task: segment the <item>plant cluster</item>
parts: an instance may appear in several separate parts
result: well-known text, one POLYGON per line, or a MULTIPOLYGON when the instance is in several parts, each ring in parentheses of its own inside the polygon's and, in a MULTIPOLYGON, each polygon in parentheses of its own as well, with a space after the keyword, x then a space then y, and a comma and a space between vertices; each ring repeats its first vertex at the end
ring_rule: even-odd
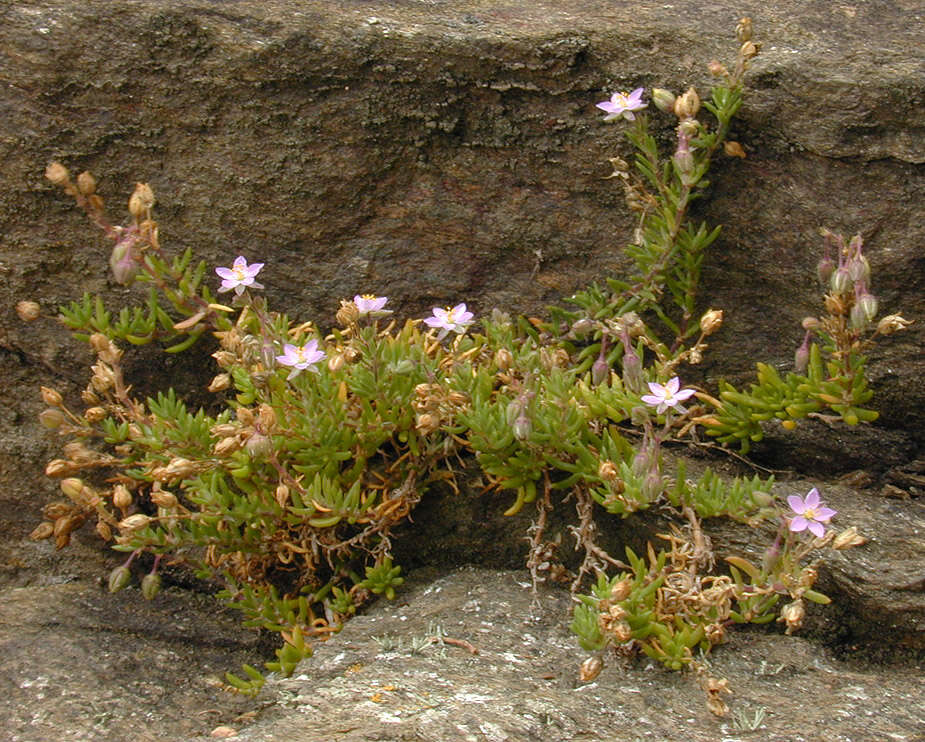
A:
MULTIPOLYGON (((742 99, 744 75, 757 50, 747 18, 738 26, 739 51, 733 72, 711 62, 717 83, 704 103, 693 88, 681 95, 653 89, 652 102, 676 122, 677 147, 665 160, 648 132, 643 88, 599 104, 612 120, 630 120, 637 175, 618 157, 613 169, 639 219, 629 276, 581 292, 544 322, 493 312, 477 321, 464 303, 434 309, 430 318, 396 321, 384 296, 360 295, 342 302, 332 327, 292 319, 268 306, 256 277, 273 266, 241 257, 213 271, 222 282, 213 295, 205 263, 194 264, 190 251, 173 258, 159 244, 152 188, 139 183, 129 202, 130 222, 122 227, 109 223, 93 177, 84 172, 74 180, 58 162, 47 167, 47 177, 75 199, 113 245, 109 264, 118 283, 147 285, 147 301, 115 313, 89 294, 61 309, 61 318, 96 354, 82 412, 72 409, 57 391, 45 388, 42 422, 67 440, 63 455, 46 466, 67 499, 49 504, 33 535, 63 547, 81 524, 95 520, 97 534, 129 558, 109 576, 112 591, 130 584, 133 559, 148 561, 140 591, 151 599, 161 587, 161 564, 185 564, 223 585, 219 596, 242 612, 247 624, 278 632, 284 644, 268 668, 286 673, 375 594, 392 598, 403 579, 390 551, 396 531, 435 482, 456 488, 456 472, 464 458, 477 461, 486 492, 508 491, 510 515, 534 503, 528 565, 535 580, 569 581, 576 597, 590 574, 597 582, 578 602, 572 627, 588 650, 633 645, 675 670, 692 664, 694 652, 720 642, 729 624, 774 620, 781 596, 790 598, 779 614, 790 632, 801 624, 802 600, 828 601, 812 589, 816 570, 804 561, 820 546, 843 548, 864 541, 851 529, 837 536, 824 528, 833 515, 813 492, 782 507, 771 494, 772 481, 753 477, 725 481, 710 470, 691 480, 680 463, 672 476, 665 470, 664 443, 685 437, 698 424, 724 442, 758 440, 761 421, 775 416, 786 422, 829 407, 849 423, 869 420, 862 351, 874 339, 906 324, 894 315, 867 331, 877 312, 859 239, 826 238, 827 249, 838 248, 824 319, 805 322, 807 337, 794 373, 781 380, 764 365, 748 394, 723 385, 718 398, 681 386, 677 369, 698 362, 723 320, 720 309, 697 313, 700 262, 719 231, 690 223, 688 208, 703 193, 711 160, 719 152, 744 157, 742 147, 726 138, 742 99), (124 376, 125 348, 156 342, 169 354, 198 349, 209 335, 218 340, 209 409, 192 409, 170 389, 141 400, 124 376), (617 560, 595 542, 597 507, 622 518, 657 504, 671 509, 685 525, 664 536, 670 548, 617 560), (727 574, 718 572, 700 520, 721 515, 752 525, 775 518, 780 530, 761 567, 733 556, 727 574), (585 557, 574 575, 559 563, 545 532, 549 510, 565 501, 576 507, 574 536, 585 557), (702 107, 716 120, 712 126, 697 119, 702 107)), ((231 685, 248 692, 260 688, 262 674, 246 666, 247 680, 228 674, 231 685)))

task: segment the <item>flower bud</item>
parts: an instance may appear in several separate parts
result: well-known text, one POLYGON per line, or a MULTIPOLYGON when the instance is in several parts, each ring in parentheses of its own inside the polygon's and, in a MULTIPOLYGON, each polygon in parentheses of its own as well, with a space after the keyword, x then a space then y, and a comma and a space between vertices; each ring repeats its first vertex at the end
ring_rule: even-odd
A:
POLYGON ((662 476, 657 470, 654 469, 649 471, 644 480, 641 490, 644 497, 648 502, 654 502, 657 498, 661 496, 664 490, 664 484, 662 476))
POLYGON ((796 373, 803 374, 808 367, 810 357, 809 336, 809 332, 807 331, 803 342, 795 352, 794 365, 796 373))
POLYGON ((128 208, 133 217, 139 222, 150 217, 150 211, 156 201, 152 190, 149 185, 142 183, 136 183, 135 189, 129 200, 128 208))
POLYGON ((115 593, 121 590, 127 586, 131 579, 131 573, 128 567, 123 565, 113 569, 109 576, 108 585, 110 593, 115 593))
POLYGON ((858 255, 848 260, 846 265, 850 278, 856 283, 860 282, 867 284, 870 279, 870 267, 866 257, 862 255, 858 255))
POLYGON ((90 172, 84 171, 77 176, 77 187, 80 193, 88 197, 96 192, 96 181, 90 172))
POLYGON ((248 454, 255 459, 264 459, 272 450, 272 442, 270 438, 260 433, 253 433, 247 440, 244 447, 248 454))
POLYGON ((861 310, 866 318, 869 322, 873 320, 877 313, 878 307, 878 301, 871 293, 863 292, 856 300, 857 305, 861 307, 861 310))
POLYGON ((592 366, 591 371, 591 381, 593 386, 597 386, 603 383, 609 376, 610 368, 604 355, 602 352, 592 366))
POLYGON ((694 166, 694 161, 693 156, 689 148, 680 149, 680 147, 673 156, 673 160, 679 172, 684 175, 689 175, 693 172, 694 166))
POLYGON ((715 332, 722 326, 723 318, 723 310, 718 310, 710 309, 701 316, 699 325, 702 333, 706 336, 712 335, 715 332))
POLYGON ((626 348, 622 363, 622 374, 624 385, 628 390, 637 394, 643 394, 646 387, 642 365, 640 358, 633 348, 630 346, 626 348))
POLYGON ((60 407, 63 401, 61 394, 53 389, 43 386, 41 389, 42 400, 51 407, 60 407))
POLYGON ((581 664, 579 671, 579 682, 586 683, 593 681, 600 673, 603 667, 603 660, 596 656, 586 658, 581 664))
POLYGON ((46 428, 52 430, 60 428, 66 421, 64 414, 59 409, 46 409, 41 412, 38 417, 41 424, 46 428))
POLYGON ((868 326, 869 321, 863 307, 862 307, 860 303, 855 303, 851 308, 849 317, 851 327, 856 330, 863 330, 868 326))
POLYGON ((674 111, 676 96, 668 90, 660 88, 653 88, 652 93, 652 101, 657 108, 663 112, 670 113, 674 111))
POLYGON ((883 317, 879 322, 877 328, 877 332, 882 335, 890 335, 896 332, 904 329, 909 326, 912 322, 901 317, 900 315, 893 314, 883 317))
POLYGON ((512 425, 512 433, 516 439, 522 441, 527 439, 532 431, 532 423, 529 417, 523 411, 514 421, 512 425))
POLYGON ((821 259, 817 265, 816 270, 819 281, 824 284, 829 282, 835 270, 835 263, 830 257, 826 256, 821 259))
POLYGON ((109 261, 113 276, 117 283, 127 286, 132 284, 139 271, 139 266, 135 257, 134 246, 134 239, 127 239, 121 241, 115 245, 111 254, 109 261))
POLYGON ((41 315, 41 307, 37 302, 29 300, 22 300, 17 303, 16 307, 16 311, 20 319, 25 322, 30 322, 35 320, 41 315))
POLYGON ((850 290, 852 282, 850 275, 846 267, 842 266, 837 269, 832 275, 830 281, 830 287, 833 294, 845 294, 850 290))
POLYGON ((142 579, 141 586, 141 591, 144 598, 148 600, 152 600, 160 590, 162 581, 160 575, 152 572, 148 574, 142 579))

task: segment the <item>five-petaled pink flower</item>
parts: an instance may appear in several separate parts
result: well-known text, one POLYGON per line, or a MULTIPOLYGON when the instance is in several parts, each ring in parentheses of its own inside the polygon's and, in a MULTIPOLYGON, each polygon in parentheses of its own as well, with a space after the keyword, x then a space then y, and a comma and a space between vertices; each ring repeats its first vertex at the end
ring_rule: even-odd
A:
POLYGON ((820 497, 818 490, 814 487, 809 492, 804 499, 797 495, 791 495, 787 497, 788 504, 796 515, 789 521, 789 530, 793 532, 801 532, 808 529, 816 537, 822 538, 826 532, 823 524, 828 522, 838 512, 825 506, 820 497))
POLYGON ((680 382, 678 377, 674 377, 664 385, 654 382, 648 383, 651 394, 644 395, 640 398, 647 404, 656 407, 657 414, 662 414, 670 407, 683 412, 684 410, 680 403, 690 397, 696 392, 692 389, 680 389, 680 382))
POLYGON ((621 117, 631 121, 635 119, 633 112, 643 109, 648 105, 642 100, 642 96, 644 89, 640 87, 628 94, 624 92, 614 93, 609 101, 604 101, 596 104, 597 107, 603 110, 609 114, 603 119, 606 121, 617 119, 621 117))
POLYGON ((254 279, 263 267, 265 263, 255 263, 248 265, 246 259, 242 256, 237 256, 231 268, 221 267, 215 269, 216 273, 223 279, 218 292, 222 293, 234 289, 236 295, 241 295, 246 287, 263 288, 263 284, 257 283, 254 279))
POLYGON ((276 357, 276 361, 282 365, 294 367, 287 379, 291 380, 303 370, 308 369, 312 371, 317 371, 313 366, 326 357, 325 353, 317 349, 318 343, 314 338, 301 347, 288 343, 284 345, 284 354, 276 357))
POLYGON ((379 297, 369 294, 356 295, 353 300, 359 312, 360 316, 372 315, 389 314, 388 310, 383 310, 384 305, 388 302, 388 297, 379 297))
POLYGON ((425 319, 425 324, 440 331, 437 339, 442 339, 451 331, 463 334, 472 323, 474 315, 466 309, 466 303, 460 303, 451 308, 442 309, 438 307, 433 309, 433 316, 425 319))

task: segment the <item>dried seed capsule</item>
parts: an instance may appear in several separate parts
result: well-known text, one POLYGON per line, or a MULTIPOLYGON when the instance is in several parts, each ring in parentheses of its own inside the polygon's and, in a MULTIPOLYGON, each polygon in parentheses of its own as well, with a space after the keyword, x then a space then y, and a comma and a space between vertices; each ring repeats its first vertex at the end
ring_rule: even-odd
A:
POLYGON ((29 322, 36 320, 41 315, 41 307, 37 302, 28 300, 18 301, 16 307, 16 311, 20 319, 24 321, 29 322))

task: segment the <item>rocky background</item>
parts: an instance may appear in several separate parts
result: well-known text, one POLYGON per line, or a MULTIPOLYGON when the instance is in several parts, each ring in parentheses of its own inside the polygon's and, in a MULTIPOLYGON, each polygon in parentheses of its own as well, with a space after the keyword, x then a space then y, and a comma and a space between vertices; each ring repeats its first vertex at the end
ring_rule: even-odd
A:
MULTIPOLYGON (((496 306, 530 314, 621 268, 621 250, 635 225, 609 175, 608 157, 628 154, 620 125, 604 124, 593 103, 637 86, 708 90, 707 60, 732 60, 736 19, 750 14, 762 45, 734 134, 749 157, 719 160, 697 217, 725 227, 705 261, 702 307, 724 308, 727 320, 701 367, 684 375, 709 387, 720 377, 746 384, 757 360, 788 369, 801 338, 800 318, 818 311, 820 296, 815 277, 820 227, 864 236, 881 310, 916 320, 907 332, 886 339, 872 354, 871 378, 881 419, 863 430, 803 423, 794 434, 771 430, 754 457, 773 468, 794 470, 826 486, 837 477, 855 472, 834 498, 875 540, 823 577, 842 600, 827 636, 877 657, 883 644, 918 652, 925 646, 925 549, 923 539, 925 368, 925 221, 925 124, 925 14, 916 0, 649 3, 590 0, 491 1, 151 0, 0 0, 0 271, 3 282, 0 347, 0 583, 21 607, 0 615, 4 650, 29 655, 52 634, 73 649, 118 632, 120 610, 94 581, 113 561, 88 532, 62 553, 26 538, 55 487, 41 472, 56 448, 37 424, 40 383, 73 395, 86 384, 86 356, 54 321, 57 306, 89 291, 123 302, 131 292, 110 282, 107 246, 65 198, 43 179, 45 164, 58 158, 74 172, 90 169, 116 217, 137 180, 153 185, 163 245, 178 251, 190 246, 212 265, 226 265, 238 254, 268 263, 261 277, 271 302, 295 316, 327 322, 342 297, 368 291, 389 295, 400 315, 420 315, 436 304, 465 301, 479 314, 496 306), (23 298, 39 302, 44 318, 25 325, 13 309, 23 298), (89 605, 116 612, 108 620, 89 605)), ((414 565, 486 561, 497 568, 518 564, 525 546, 515 525, 501 527, 487 559, 476 535, 503 507, 473 499, 461 507, 436 498, 416 520, 447 544, 436 553, 405 553, 414 565), (449 533, 447 512, 472 519, 449 533)), ((166 379, 193 394, 212 371, 185 360, 143 356, 136 373, 139 388, 157 388, 166 379)), ((12 659, 4 678, 29 713, 53 697, 12 659)), ((170 659, 185 633, 165 631, 164 667, 187 673, 206 640, 190 638, 191 652, 170 659)), ((22 740, 45 739, 17 710, 8 725, 22 740)), ((176 597, 166 616, 196 610, 196 599, 176 597)), ((74 738, 107 738, 104 727, 74 727, 74 738)), ((672 121, 656 116, 658 138, 669 144, 672 121)), ((159 733, 169 740, 209 725, 200 723, 159 733)), ((245 654, 254 651, 247 636, 229 640, 245 654)), ((104 688, 106 664, 86 687, 104 688)), ((112 724, 128 724, 116 702, 112 724)), ((127 634, 141 642, 144 621, 127 634)), ((47 663, 65 656, 53 643, 47 663)))

